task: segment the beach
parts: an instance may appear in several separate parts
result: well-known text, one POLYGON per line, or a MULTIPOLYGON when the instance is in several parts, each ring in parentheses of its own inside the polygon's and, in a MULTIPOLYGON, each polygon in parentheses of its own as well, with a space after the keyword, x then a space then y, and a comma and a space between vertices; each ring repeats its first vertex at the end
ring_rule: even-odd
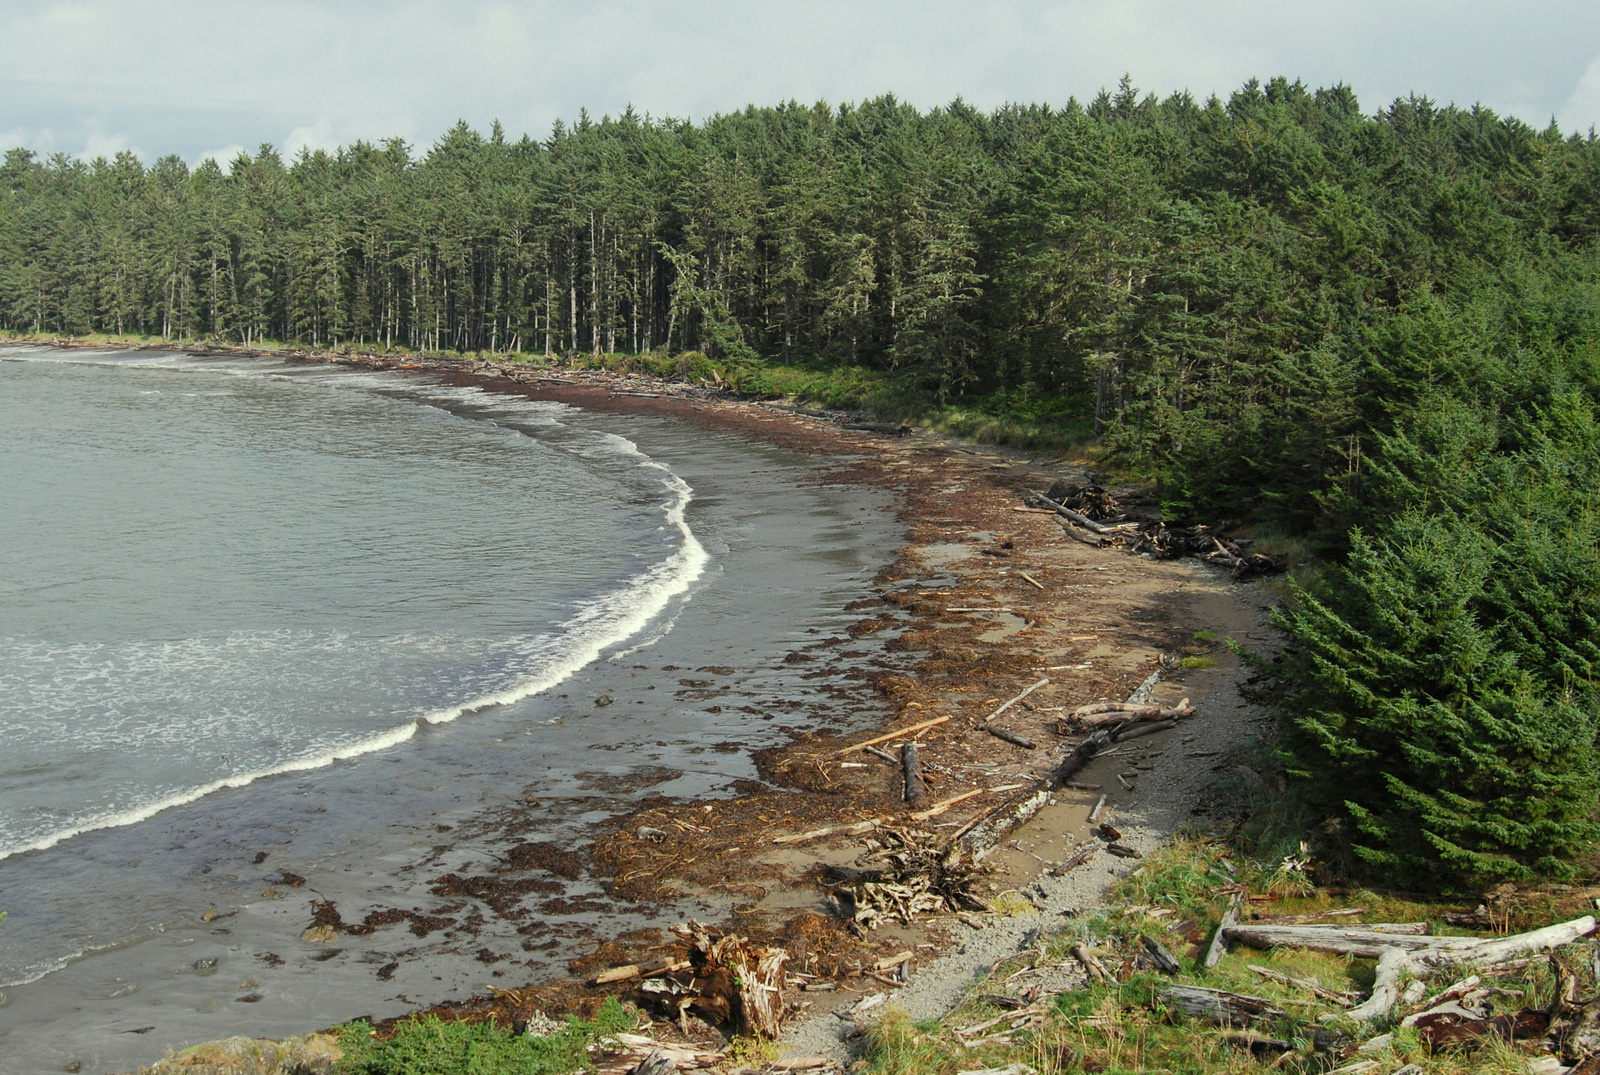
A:
POLYGON ((1082 772, 991 853, 993 891, 1028 891, 1037 911, 1058 900, 1086 902, 1130 864, 1105 858, 1058 878, 1041 877, 1085 842, 1087 811, 1107 794, 1133 847, 1148 846, 1183 822, 1256 718, 1233 697, 1237 659, 1196 632, 1264 645, 1260 597, 1204 564, 1156 562, 1068 541, 1050 516, 1023 510, 1023 495, 1080 470, 1072 461, 957 444, 930 434, 848 429, 849 419, 652 381, 481 364, 434 364, 426 376, 580 406, 667 464, 695 489, 688 520, 719 566, 664 633, 588 666, 471 750, 424 735, 404 753, 285 779, 126 830, 82 836, 71 854, 37 859, 68 890, 75 861, 122 859, 143 877, 157 870, 175 892, 172 915, 142 941, 81 960, 6 997, 0 1071, 129 1069, 183 1045, 231 1034, 279 1037, 362 1015, 382 1019, 430 1005, 524 1020, 533 1011, 581 1010, 611 992, 584 984, 596 971, 667 951, 667 927, 692 916, 789 948, 804 972, 840 988, 803 996, 813 1012, 882 986, 860 969, 889 950, 912 949, 917 968, 985 933, 995 945, 1028 915, 971 925, 946 916, 854 935, 832 910, 829 870, 857 857, 861 840, 848 834, 774 845, 774 838, 878 819, 906 822, 898 767, 866 753, 840 754, 853 742, 941 716, 951 718, 918 733, 935 803, 967 796, 927 823, 947 833, 1032 791, 1074 740, 1061 734, 1064 710, 1101 698, 1125 698, 1156 674, 1155 701, 1194 700, 1198 715, 1082 772), (982 730, 994 708, 1043 680, 1002 722, 1037 745, 1026 750, 982 730), (559 745, 530 738, 534 728, 560 728, 559 745), (1200 654, 1212 663, 1184 670, 1176 658, 1200 654))

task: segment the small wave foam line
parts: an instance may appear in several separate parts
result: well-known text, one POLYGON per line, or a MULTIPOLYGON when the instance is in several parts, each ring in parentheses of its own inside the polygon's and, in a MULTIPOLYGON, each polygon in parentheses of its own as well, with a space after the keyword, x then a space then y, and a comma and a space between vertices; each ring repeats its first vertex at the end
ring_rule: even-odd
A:
POLYGON ((0 850, 0 861, 23 853, 46 850, 76 836, 93 831, 136 824, 169 809, 191 803, 216 792, 243 787, 267 777, 316 769, 395 746, 412 738, 423 723, 442 724, 490 707, 512 703, 551 689, 643 629, 679 597, 687 594, 703 573, 710 557, 686 522, 686 508, 693 498, 693 488, 665 465, 646 456, 631 440, 616 434, 603 434, 607 455, 634 457, 639 465, 659 472, 669 498, 663 509, 663 529, 675 530, 680 540, 675 552, 614 590, 579 606, 577 613, 556 630, 567 635, 563 652, 541 664, 538 672, 502 690, 423 715, 384 732, 321 753, 252 772, 226 777, 139 807, 92 818, 24 844, 0 850))

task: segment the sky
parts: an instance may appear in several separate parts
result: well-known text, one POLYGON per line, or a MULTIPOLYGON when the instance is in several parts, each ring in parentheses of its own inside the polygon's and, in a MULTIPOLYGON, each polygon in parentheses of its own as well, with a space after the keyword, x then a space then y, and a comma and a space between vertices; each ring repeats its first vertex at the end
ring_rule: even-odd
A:
POLYGON ((212 155, 225 165, 240 149, 270 142, 287 153, 398 136, 423 150, 460 118, 484 132, 499 118, 509 135, 545 138, 557 118, 636 111, 697 121, 753 103, 858 101, 888 93, 926 110, 961 98, 988 111, 1008 102, 1086 101, 1127 73, 1141 91, 1225 96, 1249 79, 1284 75, 1312 86, 1350 85, 1369 114, 1410 93, 1465 106, 1479 103, 1542 128, 1554 119, 1565 133, 1600 127, 1600 3, 1595 0, 1325 0, 1315 3, 1245 0, 851 0, 619 0, 396 2, 369 0, 80 0, 76 2, 0 1, 0 145, 92 157, 130 149, 147 162, 173 152, 192 164, 212 155))

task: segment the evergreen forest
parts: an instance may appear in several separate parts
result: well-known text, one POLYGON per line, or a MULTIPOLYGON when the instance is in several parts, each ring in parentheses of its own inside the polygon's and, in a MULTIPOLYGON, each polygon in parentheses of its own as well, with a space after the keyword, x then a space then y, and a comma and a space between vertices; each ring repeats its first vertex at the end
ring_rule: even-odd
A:
POLYGON ((0 174, 0 328, 29 335, 133 334, 251 346, 265 340, 370 350, 702 357, 756 392, 776 366, 892 387, 906 408, 964 402, 1096 440, 1107 462, 1153 483, 1173 520, 1240 520, 1299 541, 1323 567, 1299 576, 1278 619, 1288 646, 1263 672, 1262 690, 1283 715, 1279 755, 1329 857, 1393 883, 1444 886, 1594 873, 1600 785, 1600 147, 1595 138, 1413 96, 1366 112, 1349 86, 1315 89, 1282 78, 1246 84, 1226 99, 1143 95, 1127 82, 1083 105, 1009 105, 987 114, 960 101, 925 112, 888 97, 847 105, 752 107, 697 123, 635 114, 558 124, 544 142, 456 125, 424 152, 396 140, 283 158, 270 145, 219 166, 7 152, 0 174))

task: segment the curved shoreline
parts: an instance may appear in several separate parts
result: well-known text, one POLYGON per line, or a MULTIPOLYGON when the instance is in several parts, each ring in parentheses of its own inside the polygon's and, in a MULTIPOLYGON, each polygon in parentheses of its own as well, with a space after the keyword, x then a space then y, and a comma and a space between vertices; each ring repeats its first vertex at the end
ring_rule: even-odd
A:
MULTIPOLYGON (((955 720, 922 737, 924 752, 943 772, 935 796, 975 782, 997 788, 947 813, 951 827, 1006 805, 1007 782, 970 778, 971 773, 1037 774, 1061 747, 1050 709, 1100 697, 1122 697, 1148 675, 1158 656, 1180 650, 1197 629, 1219 627, 1218 609, 1245 625, 1253 614, 1201 567, 1145 561, 1067 543, 1047 518, 1015 512, 1022 491, 1042 487, 1060 468, 923 434, 899 438, 846 429, 824 416, 637 377, 537 370, 486 363, 362 361, 339 356, 340 363, 425 370, 449 382, 563 402, 599 412, 662 415, 833 460, 826 480, 891 489, 909 540, 855 605, 859 619, 842 637, 791 652, 802 668, 854 667, 873 681, 891 726, 937 709, 955 720), (1048 747, 1026 755, 980 731, 986 712, 1042 675, 1054 682, 1006 722, 1048 747)), ((756 755, 762 783, 749 782, 736 797, 694 803, 675 798, 646 802, 621 816, 594 822, 598 841, 574 868, 599 881, 617 906, 699 906, 720 888, 725 923, 761 941, 782 943, 835 976, 837 992, 804 996, 816 1011, 882 985, 848 968, 888 946, 925 944, 940 950, 977 935, 951 919, 855 938, 823 913, 826 867, 854 856, 854 840, 828 839, 777 851, 771 837, 869 817, 903 815, 897 776, 875 762, 840 769, 835 753, 851 739, 818 731, 756 755), (662 843, 635 838, 636 829, 667 826, 671 835, 662 843)), ((649 956, 663 938, 640 929, 635 937, 600 936, 568 968, 574 976, 442 1006, 454 1016, 517 1020, 531 1009, 586 1011, 607 993, 583 984, 595 970, 649 956)), ((1020 890, 1043 884, 1041 859, 1061 859, 1064 842, 1081 831, 1090 793, 1063 792, 994 856, 999 884, 1020 890)), ((1125 831, 1136 846, 1150 846, 1199 795, 1201 771, 1179 759, 1155 792, 1121 794, 1125 831), (1140 797, 1159 805, 1141 813, 1140 797)), ((507 899, 507 885, 538 883, 551 865, 529 861, 527 870, 459 878, 457 890, 480 907, 507 899)), ((1091 900, 1115 875, 1101 866, 1060 879, 1071 896, 1037 892, 1037 903, 1091 900)), ((1160 688, 1203 697, 1226 692, 1237 669, 1219 652, 1219 667, 1160 688)), ((499 809, 493 832, 500 848, 531 846, 514 810, 499 809)), ((1233 741, 1246 718, 1218 707, 1207 741, 1233 741)), ((1175 732, 1145 740, 1154 765, 1170 768, 1163 749, 1175 732)), ((958 973, 935 971, 919 980, 948 988, 958 973)), ((823 711, 833 702, 821 694, 808 702, 823 711)), ((515 915, 521 895, 504 905, 515 915)))
MULTIPOLYGON (((240 789, 265 779, 312 771, 397 746, 413 738, 423 726, 448 723, 484 709, 511 704, 556 687, 599 658, 608 649, 623 644, 640 633, 701 576, 709 557, 685 521, 685 512, 694 491, 668 468, 644 456, 633 442, 617 436, 626 454, 639 458, 643 467, 659 471, 670 500, 661 507, 665 525, 677 531, 682 539, 678 549, 660 563, 624 581, 620 587, 586 599, 567 620, 552 627, 569 641, 554 661, 532 678, 407 719, 400 723, 312 755, 290 758, 266 767, 227 775, 150 802, 78 820, 66 827, 0 850, 0 862, 25 854, 47 850, 86 833, 138 824, 166 811, 191 804, 217 792, 240 789)), ((45 968, 31 979, 0 982, 0 988, 23 986, 51 972, 45 968)), ((417 401, 419 406, 444 407, 441 403, 417 401)), ((164 349, 149 349, 156 354, 186 352, 164 349)))

